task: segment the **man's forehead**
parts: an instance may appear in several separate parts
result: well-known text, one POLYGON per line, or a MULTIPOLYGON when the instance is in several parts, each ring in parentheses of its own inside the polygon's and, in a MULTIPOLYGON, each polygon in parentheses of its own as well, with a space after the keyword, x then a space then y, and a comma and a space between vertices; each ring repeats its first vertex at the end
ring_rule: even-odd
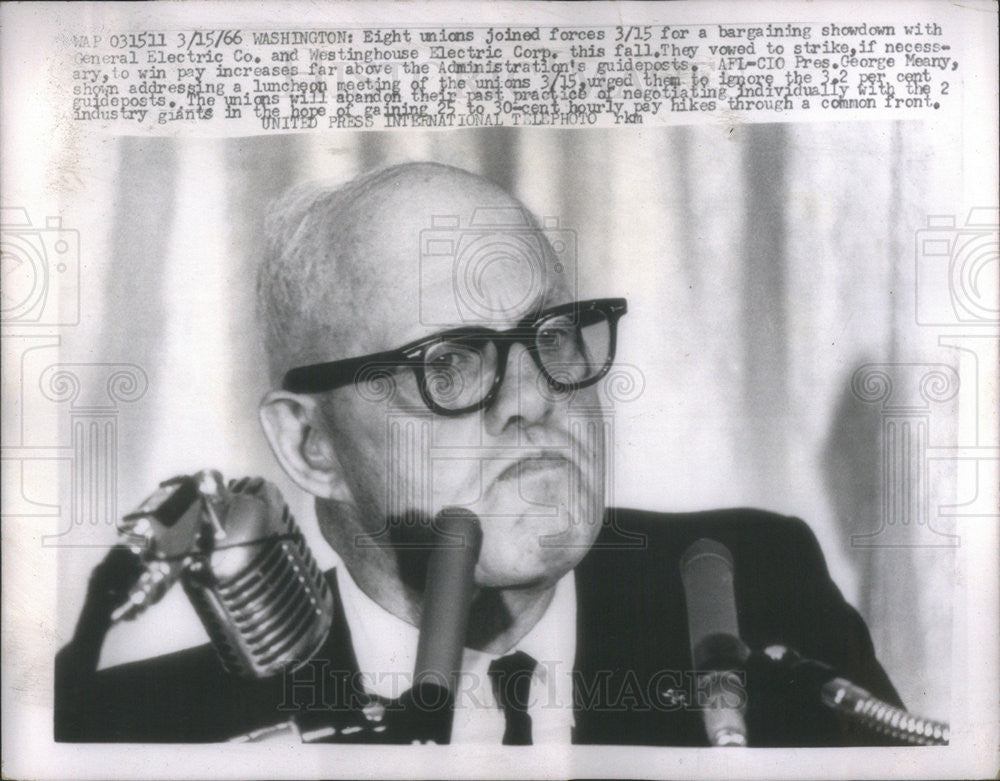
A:
POLYGON ((354 315, 365 323, 365 330, 374 341, 366 346, 371 350, 386 349, 446 329, 472 325, 501 329, 508 328, 548 307, 569 300, 568 287, 564 281, 565 269, 557 269, 540 235, 515 237, 509 235, 493 236, 487 234, 480 237, 484 243, 495 238, 495 243, 472 257, 465 257, 459 248, 450 256, 423 256, 410 273, 400 273, 400 266, 394 266, 372 276, 369 303, 354 315))
POLYGON ((568 279, 572 273, 568 260, 556 257, 544 232, 538 229, 520 203, 496 188, 470 187, 467 192, 441 192, 438 183, 428 188, 412 187, 388 194, 367 213, 355 233, 348 262, 362 266, 352 277, 363 281, 364 290, 347 291, 346 306, 331 314, 336 318, 348 314, 358 326, 351 352, 387 349, 438 331, 466 325, 478 325, 500 329, 510 326, 548 306, 570 300, 568 279))

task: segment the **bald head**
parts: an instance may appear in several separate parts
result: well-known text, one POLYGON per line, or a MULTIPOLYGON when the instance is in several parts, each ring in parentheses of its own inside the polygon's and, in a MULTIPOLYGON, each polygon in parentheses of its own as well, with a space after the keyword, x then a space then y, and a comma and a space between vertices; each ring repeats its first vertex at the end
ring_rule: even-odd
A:
POLYGON ((294 188, 274 204, 267 219, 264 255, 258 278, 258 305, 264 323, 271 381, 276 385, 288 368, 387 349, 436 330, 473 321, 497 325, 543 303, 560 282, 551 269, 566 273, 554 260, 551 248, 521 204, 490 181, 460 169, 429 163, 400 165, 372 173, 341 186, 315 181, 294 188))

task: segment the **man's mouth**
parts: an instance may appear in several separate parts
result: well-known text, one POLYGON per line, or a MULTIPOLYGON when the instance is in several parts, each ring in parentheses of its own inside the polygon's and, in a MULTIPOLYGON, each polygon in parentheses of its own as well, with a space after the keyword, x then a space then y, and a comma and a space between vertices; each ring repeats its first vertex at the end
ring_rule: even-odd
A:
POLYGON ((511 463, 501 471, 496 478, 496 482, 505 482, 514 480, 556 469, 560 469, 569 466, 570 462, 563 454, 556 451, 546 451, 521 458, 511 463))

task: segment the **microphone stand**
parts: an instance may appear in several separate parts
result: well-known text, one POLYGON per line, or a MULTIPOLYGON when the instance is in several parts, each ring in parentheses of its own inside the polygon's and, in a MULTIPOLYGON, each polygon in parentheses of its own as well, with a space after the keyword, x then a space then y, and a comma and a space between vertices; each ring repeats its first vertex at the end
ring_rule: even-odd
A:
POLYGON ((145 570, 141 559, 126 546, 116 544, 93 571, 88 582, 86 598, 72 638, 56 655, 54 674, 55 695, 62 708, 57 708, 57 739, 63 729, 74 730, 84 716, 104 641, 113 623, 113 613, 127 601, 128 595, 145 570))
POLYGON ((773 645, 760 652, 752 652, 747 662, 747 670, 752 676, 754 670, 772 674, 777 673, 799 697, 809 702, 817 701, 869 735, 884 738, 897 745, 914 746, 948 745, 951 731, 947 723, 913 715, 904 709, 882 701, 866 690, 837 675, 835 669, 822 662, 801 656, 798 652, 781 645, 773 645))

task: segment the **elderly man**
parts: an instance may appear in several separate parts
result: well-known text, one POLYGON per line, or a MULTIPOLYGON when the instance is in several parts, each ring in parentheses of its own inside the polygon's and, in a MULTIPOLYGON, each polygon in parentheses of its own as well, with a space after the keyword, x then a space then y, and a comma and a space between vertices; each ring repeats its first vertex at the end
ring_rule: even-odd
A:
MULTIPOLYGON (((344 564, 328 576, 335 595, 333 627, 321 652, 306 667, 267 679, 245 680, 224 672, 208 646, 99 672, 84 704, 57 717, 57 735, 64 739, 210 741, 230 738, 304 714, 337 710, 345 686, 365 702, 393 702, 404 692, 416 656, 429 520, 444 507, 466 507, 479 517, 483 533, 451 735, 453 742, 535 743, 552 742, 704 745, 700 678, 693 674, 680 561, 690 543, 705 536, 723 543, 735 558, 735 590, 741 636, 753 650, 778 643, 817 659, 892 703, 899 699, 875 658, 867 629, 830 580, 815 539, 803 522, 748 509, 673 516, 605 508, 605 429, 597 385, 613 364, 618 323, 627 310, 624 299, 577 300, 571 265, 515 199, 479 176, 441 165, 412 164, 376 172, 336 189, 312 183, 289 192, 272 210, 258 286, 272 386, 261 405, 261 421, 278 462, 300 488, 313 496, 321 532, 344 564), (496 685, 504 676, 522 686, 496 685)), ((736 693, 745 710, 751 745, 825 745, 864 741, 776 673, 759 672, 736 693)))

